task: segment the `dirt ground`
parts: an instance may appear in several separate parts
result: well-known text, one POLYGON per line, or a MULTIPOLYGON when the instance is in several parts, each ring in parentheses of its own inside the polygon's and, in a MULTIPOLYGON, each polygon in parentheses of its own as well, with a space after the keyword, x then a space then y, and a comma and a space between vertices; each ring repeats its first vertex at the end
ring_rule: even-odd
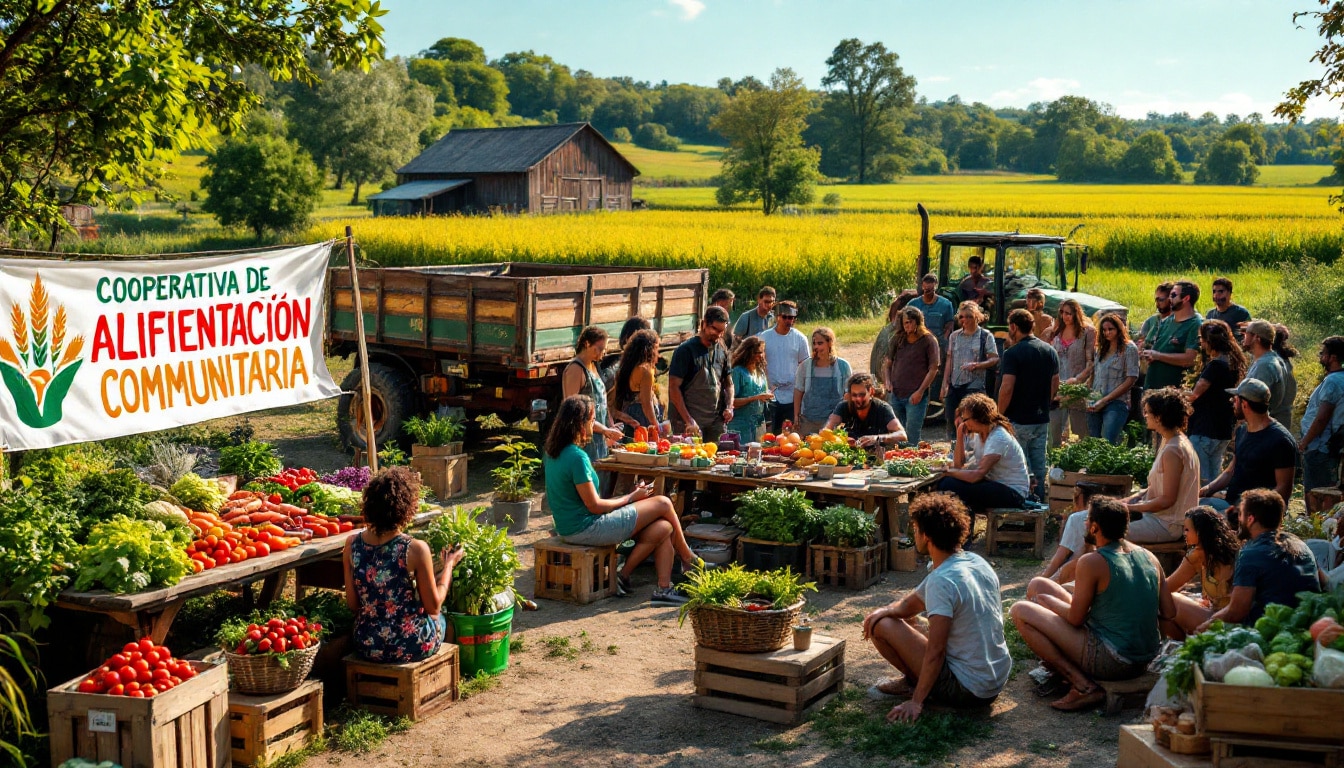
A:
MULTIPOLYGON (((328 751, 308 763, 379 768, 428 765, 473 766, 625 765, 672 766, 866 766, 893 762, 826 745, 808 723, 791 728, 692 707, 693 637, 690 626, 678 627, 675 609, 649 607, 648 598, 655 582, 650 566, 636 571, 634 595, 583 606, 541 600, 541 611, 516 613, 513 632, 523 641, 498 684, 389 739, 371 754, 357 756, 328 751), (573 658, 549 653, 564 637, 577 652, 573 658)), ((1022 660, 989 717, 991 735, 951 754, 946 764, 972 766, 1091 766, 1115 764, 1119 726, 1137 716, 1133 710, 1120 717, 1057 713, 1035 695, 1027 671, 1035 662, 1022 660)), ((891 670, 861 636, 862 615, 915 587, 921 574, 888 572, 882 582, 858 593, 826 588, 809 598, 816 631, 846 640, 846 679, 862 691, 891 670)), ((334 401, 252 416, 258 438, 275 441, 289 461, 327 470, 349 464, 333 438, 334 401)), ((529 531, 515 538, 523 567, 516 580, 519 594, 533 594, 533 542, 550 534, 550 516, 534 508, 529 531)), ((1041 563, 1030 559, 995 558, 1006 602, 1020 598, 1041 563)), ((488 503, 489 469, 497 463, 491 454, 477 449, 471 462, 468 504, 488 503)), ((858 370, 866 368, 868 345, 842 346, 842 353, 858 370)), ((891 705, 863 702, 875 714, 891 705)), ((982 535, 970 549, 983 553, 982 535)), ((332 370, 339 380, 345 370, 332 370)))

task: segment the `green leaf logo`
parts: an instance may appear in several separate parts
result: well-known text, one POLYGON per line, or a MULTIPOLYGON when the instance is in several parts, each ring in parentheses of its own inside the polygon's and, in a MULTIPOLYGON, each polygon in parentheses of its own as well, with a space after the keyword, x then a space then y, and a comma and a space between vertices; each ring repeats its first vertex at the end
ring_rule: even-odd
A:
POLYGON ((20 421, 29 427, 41 429, 57 424, 63 418, 63 402, 82 363, 83 336, 74 336, 67 345, 67 315, 63 306, 57 306, 54 315, 50 311, 49 297, 37 274, 31 291, 26 316, 23 307, 17 304, 12 307, 10 317, 12 340, 0 337, 0 378, 14 400, 20 421))

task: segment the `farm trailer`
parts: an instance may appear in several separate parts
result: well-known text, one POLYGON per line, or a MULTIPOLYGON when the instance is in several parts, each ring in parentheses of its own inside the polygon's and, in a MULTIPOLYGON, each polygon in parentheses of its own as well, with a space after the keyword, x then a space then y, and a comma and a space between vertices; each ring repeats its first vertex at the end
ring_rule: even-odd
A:
MULTIPOLYGON (((596 324, 609 332, 608 355, 616 355, 619 333, 627 318, 642 314, 660 336, 660 353, 667 353, 695 333, 708 301, 708 270, 566 265, 509 262, 476 265, 359 269, 376 444, 402 440, 403 419, 444 406, 463 408, 469 417, 494 412, 510 423, 528 416, 546 427, 559 403, 560 377, 583 327, 596 324)), ((348 268, 332 268, 327 281, 327 348, 330 355, 345 357, 357 352, 353 295, 348 268)), ((341 438, 347 445, 362 449, 365 443, 358 367, 344 379, 337 417, 341 438)))

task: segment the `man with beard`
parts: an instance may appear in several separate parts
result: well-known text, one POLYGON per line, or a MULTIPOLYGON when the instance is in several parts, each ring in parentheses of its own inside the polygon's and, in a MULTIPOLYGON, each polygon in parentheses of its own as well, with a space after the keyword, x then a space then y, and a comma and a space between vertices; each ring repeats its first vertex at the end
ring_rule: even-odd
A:
POLYGON ((1013 664, 1004 638, 999 581, 993 568, 980 556, 961 549, 971 527, 966 507, 952 494, 920 494, 909 508, 916 548, 932 560, 932 570, 920 585, 896 602, 872 612, 864 619, 863 634, 886 660, 903 673, 903 678, 883 681, 869 692, 875 698, 909 696, 909 700, 894 707, 887 716, 889 722, 918 720, 926 703, 961 708, 988 708, 1007 682, 1013 664), (929 618, 927 631, 913 620, 922 611, 929 618))
POLYGON ((1285 509, 1284 501, 1277 493, 1263 489, 1252 489, 1243 494, 1238 519, 1238 536, 1245 542, 1238 554, 1233 574, 1231 598, 1227 606, 1213 615, 1197 631, 1204 631, 1216 619, 1226 623, 1249 624, 1262 617, 1266 604, 1273 603, 1297 607, 1299 592, 1320 592, 1327 579, 1318 567, 1309 548, 1297 537, 1280 529, 1285 509))
POLYGON ((1226 391, 1232 395, 1234 417, 1245 422, 1235 433, 1235 452, 1229 464, 1218 477, 1199 490, 1200 504, 1206 504, 1221 512, 1236 505, 1245 492, 1251 489, 1270 489, 1279 494, 1286 505, 1292 494, 1298 447, 1288 430, 1269 416, 1270 391, 1263 381, 1247 377, 1235 388, 1226 391), (1216 498, 1212 495, 1225 489, 1225 498, 1216 498))
POLYGON ((1171 301, 1170 296, 1173 285, 1171 282, 1164 282, 1155 289, 1154 299, 1156 312, 1145 320, 1137 333, 1133 335, 1133 340, 1140 349, 1152 348, 1150 342, 1154 335, 1159 322, 1171 314, 1171 301))
POLYGON ((1071 687, 1065 696, 1050 705, 1060 711, 1079 711, 1103 702, 1106 694, 1095 681, 1126 680, 1141 676, 1157 653, 1161 639, 1158 621, 1176 617, 1176 605, 1167 589, 1162 569, 1153 554, 1125 539, 1129 522, 1128 509, 1115 499, 1096 495, 1091 501, 1085 540, 1097 548, 1078 560, 1073 594, 1054 581, 1039 577, 1032 579, 1028 589, 1035 597, 1015 603, 1009 611, 1026 644, 1071 687))

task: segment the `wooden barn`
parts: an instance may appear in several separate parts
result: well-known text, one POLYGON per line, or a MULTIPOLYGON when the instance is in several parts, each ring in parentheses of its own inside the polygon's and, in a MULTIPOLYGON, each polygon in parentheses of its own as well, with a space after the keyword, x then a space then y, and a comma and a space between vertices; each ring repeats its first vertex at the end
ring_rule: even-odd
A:
POLYGON ((484 129, 455 129, 396 172, 398 186, 370 196, 375 215, 428 215, 492 210, 541 213, 599 210, 630 210, 633 179, 640 172, 588 123, 484 129))

